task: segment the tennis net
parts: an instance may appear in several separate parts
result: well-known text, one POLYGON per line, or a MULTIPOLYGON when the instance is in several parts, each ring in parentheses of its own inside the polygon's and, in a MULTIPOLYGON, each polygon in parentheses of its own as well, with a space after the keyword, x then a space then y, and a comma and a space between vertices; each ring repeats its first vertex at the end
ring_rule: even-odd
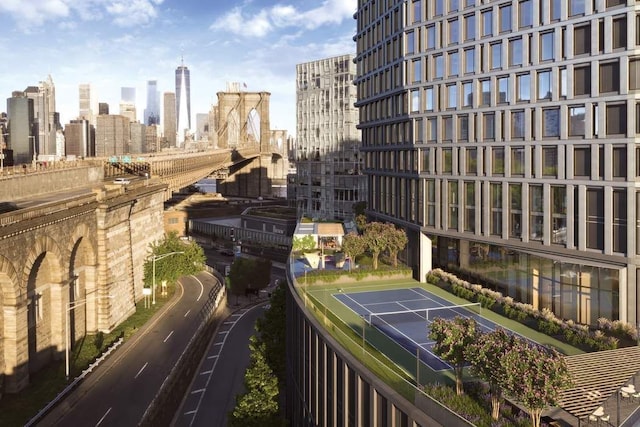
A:
POLYGON ((466 304, 454 305, 412 310, 382 312, 365 314, 362 318, 371 326, 380 326, 397 324, 401 323, 418 322, 425 322, 432 321, 435 317, 453 318, 456 316, 468 316, 471 314, 481 314, 481 303, 468 303, 466 304))

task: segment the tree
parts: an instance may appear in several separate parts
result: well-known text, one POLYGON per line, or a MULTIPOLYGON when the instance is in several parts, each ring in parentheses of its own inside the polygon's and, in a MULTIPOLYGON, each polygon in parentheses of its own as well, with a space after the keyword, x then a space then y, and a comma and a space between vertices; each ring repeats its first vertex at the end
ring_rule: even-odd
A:
POLYGON ((349 269, 351 271, 352 266, 355 261, 356 257, 362 254, 366 250, 365 242, 362 236, 359 235, 355 232, 351 232, 346 235, 343 238, 341 246, 344 253, 350 258, 349 269))
POLYGON ((238 302, 238 296, 245 295, 251 279, 251 274, 249 262, 249 259, 243 258, 237 258, 231 265, 227 279, 227 283, 229 286, 231 294, 236 296, 236 305, 238 302))
POLYGON ((278 402, 278 382, 267 362, 265 356, 265 344, 257 341, 256 337, 252 336, 250 340, 250 363, 244 377, 245 393, 236 397, 236 406, 229 416, 229 424, 233 427, 245 427, 280 426, 278 402))
POLYGON ((502 390, 507 374, 503 360, 507 353, 509 353, 516 344, 516 338, 512 335, 506 333, 504 329, 499 328, 491 332, 478 334, 476 342, 468 346, 465 352, 465 357, 472 366, 472 373, 485 381, 489 383, 491 396, 492 410, 492 417, 495 421, 499 418, 502 390))
POLYGON ((532 427, 539 427, 541 413, 546 407, 557 406, 562 390, 571 386, 571 377, 564 358, 554 349, 546 348, 523 339, 518 339, 513 347, 502 359, 506 375, 504 383, 504 390, 514 399, 528 409, 532 422, 532 427))
POLYGON ((256 329, 259 341, 265 345, 265 354, 266 360, 269 365, 278 379, 280 389, 284 389, 286 378, 286 348, 285 344, 286 340, 286 285, 283 280, 274 290, 270 299, 270 308, 265 311, 264 316, 259 318, 256 323, 256 329))
POLYGON ((271 276, 271 268, 272 264, 271 260, 262 258, 263 259, 243 259, 245 266, 249 271, 249 281, 248 288, 255 291, 266 288, 269 285, 271 276))
POLYGON ((364 201, 361 201, 354 203, 352 208, 354 213, 354 217, 356 217, 356 218, 361 215, 364 216, 366 211, 367 203, 364 201))
POLYGON ((155 262, 156 283, 166 281, 170 283, 174 283, 181 277, 187 275, 195 274, 203 270, 206 261, 206 257, 202 248, 195 242, 187 242, 180 240, 175 231, 165 236, 164 240, 150 245, 150 255, 144 265, 144 282, 150 286, 153 281, 153 259, 168 253, 177 252, 182 252, 155 262))
POLYGON ((387 244, 387 250, 392 261, 393 266, 397 267, 398 252, 404 249, 408 242, 408 239, 405 231, 397 228, 393 226, 393 230, 389 229, 389 236, 387 244))
POLYGON ((390 223, 371 222, 365 225, 364 232, 362 236, 367 249, 372 254, 373 269, 377 271, 379 257, 380 253, 388 247, 389 238, 391 231, 396 228, 390 223))
POLYGON ((463 385, 462 380, 463 372, 463 368, 467 360, 465 356, 465 349, 476 341, 477 335, 477 324, 475 319, 457 316, 453 319, 435 318, 430 327, 429 338, 435 342, 433 350, 436 355, 453 366, 456 380, 456 391, 458 395, 463 394, 463 385))
POLYGON ((367 222, 366 216, 363 214, 358 214, 360 215, 356 215, 355 219, 357 230, 361 233, 363 232, 367 222))
POLYGON ((294 236, 292 242, 292 250, 295 252, 308 252, 314 250, 317 246, 315 239, 312 235, 306 235, 302 237, 294 236))

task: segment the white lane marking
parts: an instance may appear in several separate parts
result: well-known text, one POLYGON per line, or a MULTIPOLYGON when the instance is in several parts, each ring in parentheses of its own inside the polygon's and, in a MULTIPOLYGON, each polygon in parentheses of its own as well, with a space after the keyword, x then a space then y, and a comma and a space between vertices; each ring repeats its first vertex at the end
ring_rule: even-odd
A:
POLYGON ((184 317, 187 317, 191 310, 189 309, 184 315, 184 317))
POLYGON ((218 355, 210 355, 212 356, 208 356, 207 359, 214 359, 218 357, 218 355))
POLYGON ((202 282, 194 275, 191 275, 191 277, 192 277, 199 283, 201 288, 200 293, 196 301, 200 301, 201 297, 203 296, 204 290, 204 286, 202 282))
POLYGON ((207 370, 209 371, 204 371, 199 374, 201 375, 207 375, 212 373, 214 371, 212 370, 207 370))
POLYGON ((110 412, 112 408, 110 407, 98 422, 96 425, 96 427, 100 425, 104 420, 110 412))
POLYGON ((138 377, 143 371, 147 366, 148 364, 148 362, 144 364, 135 376, 134 379, 137 379, 138 377))
POLYGON ((204 392, 206 389, 204 388, 200 388, 202 389, 195 390, 191 392, 191 394, 195 394, 204 392))
POLYGON ((187 415, 195 414, 197 411, 197 410, 194 410, 190 411, 184 413, 185 417, 187 415))
POLYGON ((164 340, 163 342, 166 343, 170 337, 171 337, 174 332, 173 329, 169 334, 164 340))

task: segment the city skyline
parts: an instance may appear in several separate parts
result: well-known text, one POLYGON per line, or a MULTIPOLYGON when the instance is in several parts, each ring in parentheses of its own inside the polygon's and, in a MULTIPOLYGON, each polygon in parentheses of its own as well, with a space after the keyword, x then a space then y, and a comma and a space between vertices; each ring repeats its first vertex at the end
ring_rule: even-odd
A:
MULTIPOLYGON (((135 87, 138 94, 146 94, 147 80, 157 80, 159 92, 174 91, 175 70, 184 56, 184 64, 191 72, 191 122, 195 124, 195 114, 208 112, 211 105, 217 102, 216 92, 224 91, 228 82, 239 82, 246 91, 267 91, 272 93, 271 125, 275 129, 285 129, 295 134, 295 64, 324 57, 355 52, 354 36, 356 1, 327 0, 321 3, 304 1, 289 5, 267 0, 246 1, 236 5, 212 4, 204 8, 192 1, 181 2, 174 0, 137 0, 126 4, 112 0, 98 0, 77 4, 69 0, 44 0, 27 8, 9 4, 0 4, 0 25, 6 29, 0 37, 3 45, 15 47, 7 50, 4 60, 15 72, 7 74, 0 84, 0 94, 3 98, 2 111, 6 111, 6 101, 14 90, 21 91, 51 76, 56 87, 56 110, 60 113, 62 125, 68 123, 79 115, 79 84, 91 83, 99 101, 109 103, 112 112, 118 110, 121 87, 135 87)), ((143 121, 142 113, 146 107, 146 96, 138 96, 136 101, 137 119, 143 121)))

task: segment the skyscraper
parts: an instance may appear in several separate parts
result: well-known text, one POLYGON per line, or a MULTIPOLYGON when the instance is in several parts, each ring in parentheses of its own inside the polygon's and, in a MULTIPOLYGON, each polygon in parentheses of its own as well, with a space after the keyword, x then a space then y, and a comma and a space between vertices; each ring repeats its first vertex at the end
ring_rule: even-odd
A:
POLYGON ((408 260, 422 280, 432 263, 484 280, 505 294, 538 309, 550 309, 557 317, 594 325, 600 317, 634 323, 640 321, 640 265, 639 192, 635 184, 640 174, 636 143, 640 128, 638 96, 640 92, 640 60, 636 55, 640 29, 635 6, 625 1, 443 1, 381 2, 359 1, 357 14, 357 75, 358 103, 369 187, 369 213, 377 220, 394 222, 409 232, 408 260))
POLYGON ((144 123, 147 125, 160 124, 160 94, 157 88, 157 80, 149 80, 147 83, 147 102, 146 107, 144 111, 144 123))
POLYGON ((163 105, 164 115, 163 119, 164 125, 164 136, 168 143, 169 147, 176 147, 176 130, 177 132, 176 123, 176 98, 175 93, 171 92, 165 92, 163 96, 164 100, 163 105))
POLYGON ((175 77, 175 85, 176 89, 175 93, 176 99, 176 104, 177 120, 176 129, 178 133, 178 142, 184 142, 185 130, 191 130, 190 98, 190 71, 184 64, 183 59, 180 66, 176 68, 175 77))
POLYGON ((79 118, 88 120, 91 125, 95 127, 96 123, 95 117, 98 112, 98 107, 97 98, 95 93, 91 84, 79 84, 79 118))
POLYGON ((55 110, 55 86, 50 74, 45 81, 41 81, 38 86, 30 86, 25 89, 25 95, 29 98, 34 100, 34 118, 37 129, 36 135, 37 139, 36 143, 38 154, 56 155, 56 131, 61 128, 58 115, 55 110))
POLYGON ((34 154, 34 147, 37 151, 36 142, 36 137, 33 133, 34 123, 34 99, 26 96, 24 92, 16 91, 11 98, 7 99, 7 108, 9 128, 9 141, 8 148, 13 150, 14 160, 16 164, 26 164, 32 161, 34 154))
POLYGON ((120 109, 119 114, 128 118, 131 122, 135 122, 137 120, 136 107, 136 92, 135 88, 129 87, 121 87, 121 100, 119 105, 120 109))
POLYGON ((297 169, 296 195, 299 214, 314 218, 347 220, 353 218, 353 204, 366 199, 366 177, 361 174, 361 159, 359 155, 359 148, 361 141, 360 133, 356 126, 358 122, 358 111, 355 107, 356 92, 353 80, 356 70, 352 55, 343 55, 300 64, 296 65, 297 135, 296 170, 297 169))

